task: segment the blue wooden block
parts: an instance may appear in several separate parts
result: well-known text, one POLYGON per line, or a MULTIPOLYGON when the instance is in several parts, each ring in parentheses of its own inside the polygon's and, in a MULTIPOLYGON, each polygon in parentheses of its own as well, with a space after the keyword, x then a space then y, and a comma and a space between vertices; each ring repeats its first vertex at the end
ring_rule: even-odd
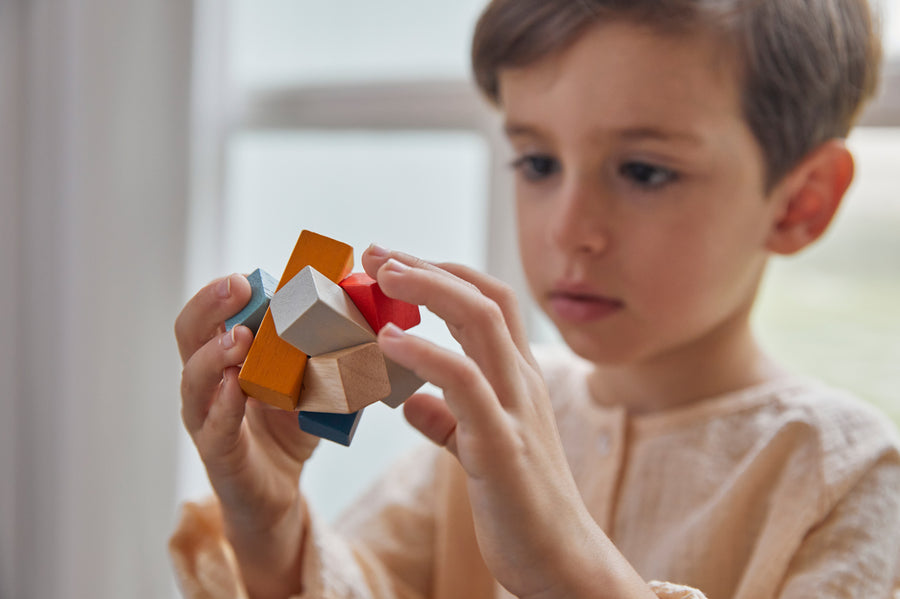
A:
POLYGON ((348 414, 327 413, 304 411, 298 412, 298 420, 301 431, 347 446, 351 443, 363 411, 363 410, 348 414))
POLYGON ((271 300, 276 290, 278 281, 273 277, 263 270, 258 268, 252 273, 247 278, 251 285, 252 292, 250 300, 244 308, 225 322, 226 330, 231 330, 236 324, 244 325, 251 329, 255 335, 258 330, 271 300))

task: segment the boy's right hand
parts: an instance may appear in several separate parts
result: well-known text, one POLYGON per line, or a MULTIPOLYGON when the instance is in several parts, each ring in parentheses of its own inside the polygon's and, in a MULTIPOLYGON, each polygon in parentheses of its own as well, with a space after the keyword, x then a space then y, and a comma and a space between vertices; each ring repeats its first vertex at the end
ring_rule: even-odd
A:
MULTIPOLYGON (((225 527, 242 567, 247 587, 253 587, 253 562, 273 552, 279 561, 293 555, 297 562, 282 564, 289 569, 298 566, 304 508, 299 489, 299 480, 303 465, 317 445, 318 439, 299 430, 295 414, 267 406, 246 397, 238 383, 239 366, 248 353, 254 335, 248 328, 239 325, 225 333, 224 320, 241 310, 249 300, 251 291, 248 281, 242 275, 231 275, 207 285, 187 302, 175 322, 175 334, 184 367, 181 386, 183 422, 197 448, 222 507, 225 527)), ((266 566, 271 569, 274 565, 270 560, 266 566)))

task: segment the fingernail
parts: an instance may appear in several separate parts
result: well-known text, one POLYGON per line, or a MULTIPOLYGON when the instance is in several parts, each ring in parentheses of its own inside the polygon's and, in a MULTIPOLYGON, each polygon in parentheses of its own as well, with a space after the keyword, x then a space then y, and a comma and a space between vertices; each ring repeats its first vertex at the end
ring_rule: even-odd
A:
POLYGON ((367 252, 371 255, 377 257, 385 257, 391 254, 389 250, 379 245, 373 243, 368 247, 367 252))
POLYGON ((392 338, 401 338, 404 334, 403 330, 395 324, 391 322, 389 322, 383 326, 379 333, 379 335, 392 338))
POLYGON ((229 349, 234 346, 236 342, 235 335, 235 327, 225 334, 220 340, 221 346, 225 349, 229 349))
POLYGON ((391 258, 385 263, 384 267, 390 270, 397 272, 403 272, 408 271, 410 267, 395 259, 391 258))
POLYGON ((217 286, 217 294, 220 298, 225 299, 229 297, 231 293, 231 277, 229 276, 223 279, 217 286))

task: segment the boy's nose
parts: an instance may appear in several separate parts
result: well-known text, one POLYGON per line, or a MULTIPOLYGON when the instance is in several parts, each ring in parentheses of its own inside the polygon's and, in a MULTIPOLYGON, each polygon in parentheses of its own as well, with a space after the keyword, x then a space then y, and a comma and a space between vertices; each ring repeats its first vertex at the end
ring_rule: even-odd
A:
POLYGON ((600 194, 592 186, 577 182, 570 182, 562 187, 556 200, 556 207, 549 228, 553 244, 567 252, 590 254, 600 254, 607 249, 609 242, 609 221, 600 194))

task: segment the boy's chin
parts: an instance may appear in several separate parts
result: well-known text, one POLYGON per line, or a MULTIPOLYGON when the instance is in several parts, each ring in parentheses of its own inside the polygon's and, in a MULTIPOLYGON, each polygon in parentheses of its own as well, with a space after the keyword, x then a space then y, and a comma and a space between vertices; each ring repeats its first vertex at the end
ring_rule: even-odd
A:
POLYGON ((564 342, 575 354, 583 359, 598 365, 612 366, 625 364, 632 361, 636 358, 620 343, 611 342, 611 340, 598 340, 596 335, 592 335, 583 329, 579 330, 567 327, 558 329, 564 342))

